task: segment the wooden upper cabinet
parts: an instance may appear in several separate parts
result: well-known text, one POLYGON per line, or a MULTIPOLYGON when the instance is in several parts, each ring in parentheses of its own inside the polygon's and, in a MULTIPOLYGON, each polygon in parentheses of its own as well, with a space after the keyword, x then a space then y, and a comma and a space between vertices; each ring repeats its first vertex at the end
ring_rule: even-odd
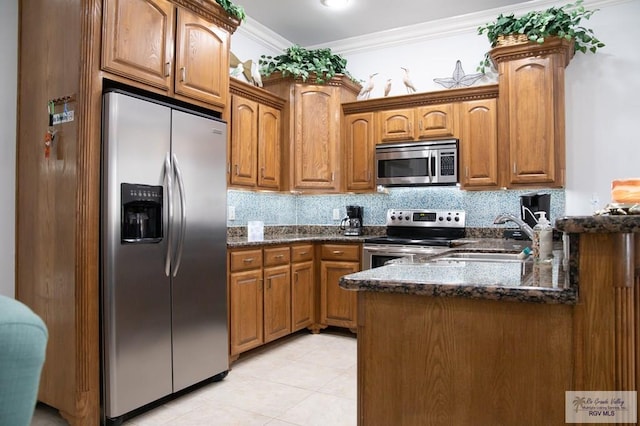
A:
POLYGON ((228 155, 229 185, 255 189, 281 190, 282 128, 282 111, 285 101, 264 90, 232 78, 230 85, 231 97, 231 144, 228 155))
POLYGON ((173 51, 175 16, 175 6, 166 0, 104 0, 103 29, 102 68, 109 72, 139 81, 166 91, 170 90, 172 78, 173 51))
POLYGON ((346 174, 345 178, 347 191, 372 191, 375 187, 375 165, 374 160, 375 154, 374 113, 351 114, 345 116, 344 133, 344 147, 346 166, 346 174))
POLYGON ((342 173, 342 103, 356 100, 360 87, 343 75, 337 75, 325 84, 317 84, 315 76, 311 76, 306 82, 289 77, 283 77, 281 73, 275 73, 262 80, 264 88, 278 97, 286 101, 282 110, 282 178, 281 189, 291 191, 314 193, 335 193, 341 191, 342 173))
POLYGON ((555 153, 555 116, 553 108, 554 96, 550 58, 527 58, 520 60, 511 61, 507 64, 508 76, 506 83, 508 87, 508 111, 509 122, 508 131, 505 135, 508 141, 509 153, 508 183, 513 184, 542 183, 551 183, 556 180, 555 153))
POLYGON ((455 125, 456 125, 455 103, 446 103, 448 104, 431 105, 417 108, 415 112, 415 117, 417 124, 416 135, 418 139, 423 139, 439 137, 453 137, 456 133, 455 125))
POLYGON ((484 99, 486 100, 468 101, 460 103, 460 117, 461 127, 459 147, 460 157, 460 180, 463 188, 467 189, 480 188, 494 188, 498 186, 498 154, 497 121, 497 104, 496 99, 484 99))
POLYGON ((340 144, 340 96, 335 87, 318 85, 296 85, 295 89, 294 138, 291 148, 293 153, 293 161, 292 187, 299 190, 312 189, 321 189, 330 192, 335 192, 339 190, 338 174, 338 163, 340 144))
POLYGON ((178 9, 178 15, 176 36, 175 93, 208 103, 223 106, 227 103, 229 59, 228 47, 229 41, 229 33, 186 9, 178 9))
POLYGON ((258 131, 257 184, 259 188, 279 190, 281 183, 281 111, 275 108, 265 105, 260 104, 258 107, 258 131))
POLYGON ((189 102, 196 101, 207 106, 211 105, 223 110, 228 100, 229 84, 229 40, 234 28, 224 19, 229 19, 218 5, 205 7, 214 23, 187 9, 179 7, 167 0, 104 0, 102 53, 101 68, 107 72, 154 88, 161 93, 189 102))
POLYGON ((398 109, 396 110, 392 110, 380 111, 378 114, 379 140, 383 142, 400 141, 406 141, 415 139, 414 126, 414 117, 415 113, 414 109, 398 109))
POLYGON ((256 187, 257 177, 257 173, 258 125, 258 103, 254 101, 235 95, 232 96, 231 143, 231 169, 230 184, 251 187, 256 187))
POLYGON ((565 178, 565 123, 564 84, 565 68, 575 53, 572 41, 558 38, 547 38, 543 44, 531 43, 496 47, 489 52, 497 64, 500 77, 499 85, 498 112, 499 117, 498 130, 500 160, 504 186, 513 188, 524 187, 563 187, 565 178))

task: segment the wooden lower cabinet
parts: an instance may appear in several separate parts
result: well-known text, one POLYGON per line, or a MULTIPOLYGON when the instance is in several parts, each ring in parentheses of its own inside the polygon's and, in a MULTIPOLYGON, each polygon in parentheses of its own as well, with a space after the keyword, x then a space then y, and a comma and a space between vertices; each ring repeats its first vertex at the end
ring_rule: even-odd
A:
POLYGON ((263 269, 265 291, 264 289, 264 344, 276 339, 287 335, 291 333, 291 276, 290 265, 288 264, 263 269))
POLYGON ((436 297, 359 291, 358 350, 358 425, 377 426, 395 425, 410 426, 435 425, 561 425, 565 419, 565 391, 572 390, 572 305, 525 303, 451 297, 436 297))
POLYGON ((230 319, 230 353, 234 355, 254 348, 264 343, 262 259, 262 249, 253 249, 251 250, 234 251, 229 254, 229 268, 230 274, 229 279, 230 319))
POLYGON ((232 361, 241 353, 290 334, 306 327, 311 328, 315 325, 315 275, 313 243, 293 245, 273 246, 255 249, 239 249, 229 251, 230 274, 229 279, 230 297, 230 352, 232 361))
POLYGON ((292 246, 291 251, 292 262, 291 267, 291 317, 292 333, 307 327, 311 327, 315 322, 315 311, 314 307, 315 295, 315 273, 313 250, 313 244, 292 246))
POLYGON ((360 245, 332 244, 322 244, 321 249, 320 274, 320 315, 319 322, 322 327, 331 326, 345 327, 355 331, 357 324, 357 293, 339 288, 339 280, 342 276, 360 271, 360 245))
POLYGON ((251 349, 264 343, 263 318, 263 305, 262 270, 254 270, 237 273, 232 273, 230 278, 231 296, 231 318, 238 320, 233 322, 231 329, 231 352, 235 354, 251 349))

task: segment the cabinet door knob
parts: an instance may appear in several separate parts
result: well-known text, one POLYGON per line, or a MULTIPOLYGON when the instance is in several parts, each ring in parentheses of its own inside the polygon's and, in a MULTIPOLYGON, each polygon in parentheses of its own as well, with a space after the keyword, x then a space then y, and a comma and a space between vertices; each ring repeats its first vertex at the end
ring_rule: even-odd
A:
POLYGON ((237 163, 235 166, 235 173, 237 177, 239 174, 239 166, 237 163))
POLYGON ((294 275, 294 280, 297 285, 298 282, 298 272, 295 272, 294 275))
POLYGON ((186 67, 181 67, 181 80, 179 81, 183 82, 186 81, 186 67))
POLYGON ((166 62, 165 65, 165 77, 169 77, 170 75, 170 68, 171 64, 170 62, 166 62))
POLYGON ((514 162, 513 165, 513 173, 516 174, 517 172, 516 162, 514 162))

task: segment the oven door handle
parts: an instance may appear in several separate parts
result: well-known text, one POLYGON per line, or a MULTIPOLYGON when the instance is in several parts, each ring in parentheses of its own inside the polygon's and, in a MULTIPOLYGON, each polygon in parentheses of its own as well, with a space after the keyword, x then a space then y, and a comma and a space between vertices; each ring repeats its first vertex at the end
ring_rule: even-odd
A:
POLYGON ((363 246, 363 251, 366 253, 383 253, 386 255, 408 255, 415 254, 415 248, 395 245, 377 246, 367 246, 363 246))

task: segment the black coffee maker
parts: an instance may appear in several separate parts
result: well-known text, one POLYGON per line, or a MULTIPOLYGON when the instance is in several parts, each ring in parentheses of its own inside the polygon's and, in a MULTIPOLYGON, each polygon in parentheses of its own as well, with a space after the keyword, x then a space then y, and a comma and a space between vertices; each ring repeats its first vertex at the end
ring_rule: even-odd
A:
POLYGON ((534 227, 537 223, 538 217, 535 213, 543 210, 546 214, 546 216, 550 221, 550 194, 549 194, 535 192, 522 195, 521 197, 521 217, 529 226, 534 227))
POLYGON ((359 206, 350 205, 346 207, 347 217, 341 221, 340 228, 345 236, 357 236, 361 235, 363 223, 362 219, 363 213, 363 207, 359 206))

